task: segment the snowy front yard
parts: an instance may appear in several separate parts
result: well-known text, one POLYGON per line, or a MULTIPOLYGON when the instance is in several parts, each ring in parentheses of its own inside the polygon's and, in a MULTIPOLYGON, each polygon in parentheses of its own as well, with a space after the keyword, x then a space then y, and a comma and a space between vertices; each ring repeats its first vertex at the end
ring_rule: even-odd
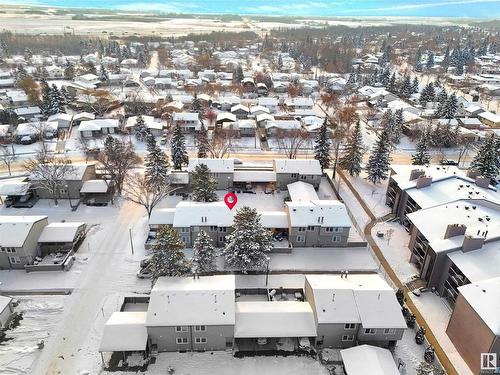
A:
MULTIPOLYGON (((329 375, 328 370, 317 361, 308 357, 297 357, 293 356, 285 357, 270 357, 272 356, 236 358, 231 353, 223 352, 207 352, 205 353, 163 353, 158 356, 156 364, 150 365, 146 374, 149 375, 165 375, 167 367, 171 367, 175 370, 174 375, 284 375, 329 375)), ((103 372, 104 375, 122 375, 131 374, 130 372, 103 372)))

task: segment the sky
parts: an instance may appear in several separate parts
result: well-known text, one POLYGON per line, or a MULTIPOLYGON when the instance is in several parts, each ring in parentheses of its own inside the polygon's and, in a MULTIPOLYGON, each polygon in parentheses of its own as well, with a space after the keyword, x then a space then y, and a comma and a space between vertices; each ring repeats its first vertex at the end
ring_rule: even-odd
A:
POLYGON ((242 14, 281 15, 308 16, 403 16, 426 17, 464 17, 487 18, 500 18, 500 0, 401 0, 397 1, 383 0, 288 0, 184 0, 163 1, 157 0, 149 1, 139 0, 0 0, 0 3, 25 4, 70 7, 115 9, 125 11, 147 11, 183 13, 219 13, 242 14))

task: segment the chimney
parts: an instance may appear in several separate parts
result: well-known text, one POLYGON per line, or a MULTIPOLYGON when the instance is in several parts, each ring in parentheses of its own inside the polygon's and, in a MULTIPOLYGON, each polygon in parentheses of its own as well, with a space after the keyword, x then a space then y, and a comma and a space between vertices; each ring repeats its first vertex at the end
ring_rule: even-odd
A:
POLYGON ((467 172, 466 176, 472 179, 474 179, 480 175, 481 174, 477 171, 472 169, 469 169, 467 172))
POLYGON ((461 224, 449 224, 446 229, 445 236, 444 234, 444 239, 446 239, 457 236, 464 235, 466 231, 467 227, 465 225, 461 224))
POLYGON ((462 250, 464 253, 482 248, 483 245, 486 237, 485 232, 482 232, 477 235, 476 234, 472 235, 469 234, 464 237, 464 240, 462 246, 462 250))
POLYGON ((418 189, 430 186, 432 183, 432 177, 423 175, 420 175, 416 180, 416 188, 418 189))
POLYGON ((425 175, 425 171, 421 169, 415 169, 410 172, 410 179, 408 180, 412 181, 420 177, 425 175))
POLYGON ((479 187, 484 188, 488 188, 490 183, 490 178, 483 176, 478 176, 476 177, 475 178, 475 184, 479 187))

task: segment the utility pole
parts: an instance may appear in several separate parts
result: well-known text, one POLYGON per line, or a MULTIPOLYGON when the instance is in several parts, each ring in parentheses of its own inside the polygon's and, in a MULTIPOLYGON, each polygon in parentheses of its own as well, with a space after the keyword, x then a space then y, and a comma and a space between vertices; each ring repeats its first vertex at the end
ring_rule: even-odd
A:
POLYGON ((129 229, 129 236, 130 244, 132 255, 134 255, 134 250, 132 238, 132 230, 130 226, 129 229))

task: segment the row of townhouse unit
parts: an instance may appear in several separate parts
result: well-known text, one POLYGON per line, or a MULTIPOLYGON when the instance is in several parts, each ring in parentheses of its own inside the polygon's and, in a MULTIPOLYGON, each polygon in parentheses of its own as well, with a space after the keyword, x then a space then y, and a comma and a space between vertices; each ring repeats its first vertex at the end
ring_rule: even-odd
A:
POLYGON ((130 308, 114 313, 105 326, 100 348, 101 352, 125 352, 142 351, 154 354, 160 352, 222 350, 231 349, 235 352, 259 352, 280 349, 285 342, 291 345, 290 350, 309 345, 318 348, 346 348, 362 344, 369 344, 393 348, 403 335, 406 323, 392 288, 378 274, 338 275, 320 275, 270 275, 264 283, 265 275, 226 275, 187 277, 160 277, 154 285, 148 303, 142 303, 140 311, 130 312, 130 308))

